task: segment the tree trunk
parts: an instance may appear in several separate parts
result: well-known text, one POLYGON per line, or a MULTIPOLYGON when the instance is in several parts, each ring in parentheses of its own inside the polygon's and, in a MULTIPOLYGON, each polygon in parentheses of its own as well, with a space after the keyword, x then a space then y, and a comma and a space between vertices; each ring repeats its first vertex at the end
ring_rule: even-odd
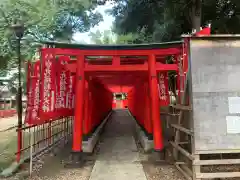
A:
POLYGON ((199 30, 200 32, 201 23, 202 7, 202 0, 193 0, 192 9, 192 28, 198 32, 199 30))

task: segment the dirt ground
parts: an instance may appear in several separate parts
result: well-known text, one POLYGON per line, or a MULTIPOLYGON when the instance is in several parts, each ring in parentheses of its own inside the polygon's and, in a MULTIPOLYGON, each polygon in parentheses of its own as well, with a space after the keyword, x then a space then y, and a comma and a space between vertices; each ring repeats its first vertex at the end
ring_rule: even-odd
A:
POLYGON ((172 165, 164 161, 160 160, 162 158, 160 158, 158 153, 145 153, 139 142, 136 139, 136 142, 139 152, 140 157, 147 180, 185 180, 185 179, 179 171, 172 165))
POLYGON ((4 118, 0 118, 0 132, 1 132, 12 127, 16 126, 18 122, 18 120, 17 116, 12 116, 14 117, 4 118))
MULTIPOLYGON (((17 150, 17 136, 16 127, 18 123, 18 119, 17 116, 12 116, 14 117, 4 118, 0 118, 0 172, 11 164, 15 159, 15 153, 17 150)), ((23 116, 23 121, 24 119, 24 114, 23 116)))
POLYGON ((9 166, 13 161, 15 157, 14 153, 16 152, 17 148, 17 135, 15 126, 17 125, 17 116, 13 116, 15 117, 5 118, 1 118, 0 121, 0 171, 9 166))
MULTIPOLYGON (((102 137, 101 137, 98 144, 95 149, 94 153, 90 155, 83 157, 86 161, 82 167, 77 168, 73 168, 65 167, 64 164, 69 161, 71 152, 71 144, 64 147, 59 148, 53 152, 46 154, 39 159, 34 161, 33 171, 34 171, 31 177, 29 177, 29 164, 25 164, 22 168, 22 170, 13 177, 4 180, 26 179, 33 180, 51 180, 55 179, 60 180, 88 180, 91 174, 92 169, 95 163, 96 158, 99 153, 99 149, 101 148, 102 137)), ((142 148, 136 143, 137 145, 141 163, 142 163, 145 174, 148 180, 185 180, 182 176, 173 166, 158 160, 157 154, 148 154, 144 153, 142 148)))

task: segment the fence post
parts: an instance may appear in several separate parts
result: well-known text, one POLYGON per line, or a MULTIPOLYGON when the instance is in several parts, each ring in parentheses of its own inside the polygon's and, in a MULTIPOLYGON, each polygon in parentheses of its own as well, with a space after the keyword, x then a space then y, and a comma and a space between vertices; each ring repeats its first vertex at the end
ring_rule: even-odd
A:
POLYGON ((48 126, 48 145, 51 145, 52 141, 52 132, 51 121, 49 121, 48 126))
POLYGON ((17 162, 20 162, 21 158, 22 143, 22 128, 17 128, 17 141, 18 139, 17 146, 17 157, 16 158, 17 162))

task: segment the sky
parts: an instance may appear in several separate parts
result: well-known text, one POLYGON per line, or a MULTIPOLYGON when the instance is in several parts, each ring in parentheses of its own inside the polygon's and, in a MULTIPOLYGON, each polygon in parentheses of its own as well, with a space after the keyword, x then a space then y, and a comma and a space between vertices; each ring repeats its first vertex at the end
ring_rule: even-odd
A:
POLYGON ((97 11, 102 14, 103 17, 103 21, 102 21, 96 26, 90 29, 90 31, 85 33, 75 33, 73 37, 73 39, 77 42, 81 43, 82 42, 88 43, 88 44, 92 43, 89 36, 88 36, 90 32, 96 32, 94 31, 98 30, 102 31, 111 29, 113 21, 114 21, 114 17, 109 15, 110 14, 105 13, 105 11, 112 8, 113 6, 113 4, 112 3, 108 1, 105 5, 96 7, 96 11, 97 11))

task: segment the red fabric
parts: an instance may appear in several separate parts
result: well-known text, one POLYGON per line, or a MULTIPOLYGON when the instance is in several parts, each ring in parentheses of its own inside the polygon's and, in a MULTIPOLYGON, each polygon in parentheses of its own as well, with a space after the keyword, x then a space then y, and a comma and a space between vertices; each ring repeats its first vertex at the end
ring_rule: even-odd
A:
POLYGON ((56 108, 57 115, 58 117, 62 116, 61 117, 73 115, 73 101, 72 103, 73 97, 73 92, 74 86, 73 82, 74 80, 73 76, 71 76, 69 71, 66 70, 65 65, 70 61, 70 57, 66 56, 63 56, 59 57, 57 65, 56 82, 57 91, 56 95, 56 99, 57 99, 55 108, 56 108), (70 80, 70 76, 72 80, 71 82, 70 80))
POLYGON ((27 103, 28 101, 27 108, 25 119, 25 123, 32 124, 36 124, 41 123, 38 115, 39 109, 39 100, 40 80, 39 76, 40 70, 40 61, 38 61, 33 64, 33 69, 30 71, 33 73, 29 73, 28 76, 28 81, 27 79, 28 84, 27 103))
POLYGON ((196 33, 196 36, 206 35, 210 35, 211 33, 211 28, 209 27, 207 27, 205 28, 200 31, 196 33))
POLYGON ((69 75, 68 88, 68 114, 72 116, 74 112, 75 104, 74 100, 75 94, 75 90, 76 82, 75 82, 76 80, 75 75, 71 75, 69 71, 69 75))
MULTIPOLYGON (((35 122, 30 118, 32 111, 30 107, 26 122, 35 123, 43 123, 50 120, 54 120, 59 118, 73 115, 74 105, 74 98, 75 80, 75 76, 72 76, 69 71, 65 68, 67 64, 71 57, 65 56, 60 56, 57 61, 53 49, 47 49, 41 49, 41 69, 42 69, 41 73, 40 102, 38 117, 39 117, 38 122, 35 122)), ((36 78, 31 80, 33 83, 33 89, 36 83, 36 78)), ((33 104, 29 98, 28 103, 33 104)), ((35 72, 35 74, 39 74, 41 72, 35 72)))
POLYGON ((159 73, 159 80, 158 84, 159 92, 160 105, 163 106, 168 106, 170 102, 169 94, 168 90, 169 88, 168 79, 167 72, 163 72, 159 73))
POLYGON ((55 106, 56 102, 56 87, 55 83, 56 77, 56 61, 54 53, 55 52, 51 49, 45 48, 47 49, 41 49, 41 56, 42 64, 41 79, 40 98, 41 99, 40 104, 39 116, 42 122, 43 121, 48 121, 48 120, 56 118, 55 106))

